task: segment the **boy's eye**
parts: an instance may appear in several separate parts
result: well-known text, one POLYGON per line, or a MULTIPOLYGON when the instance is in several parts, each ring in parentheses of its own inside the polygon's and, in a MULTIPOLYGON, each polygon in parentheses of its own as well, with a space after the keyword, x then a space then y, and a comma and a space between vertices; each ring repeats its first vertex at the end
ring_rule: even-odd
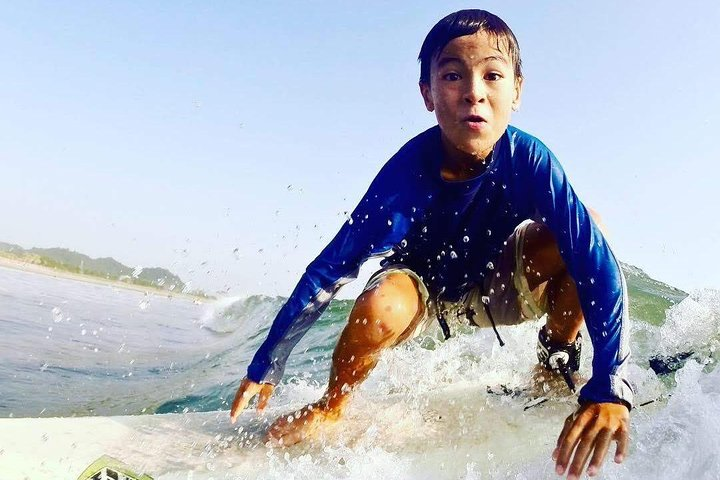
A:
POLYGON ((485 75, 486 80, 493 81, 501 80, 502 76, 500 73, 495 72, 491 72, 485 75))
POLYGON ((461 79, 460 75, 454 72, 450 72, 443 75, 442 74, 442 78, 445 80, 452 81, 456 81, 461 79))

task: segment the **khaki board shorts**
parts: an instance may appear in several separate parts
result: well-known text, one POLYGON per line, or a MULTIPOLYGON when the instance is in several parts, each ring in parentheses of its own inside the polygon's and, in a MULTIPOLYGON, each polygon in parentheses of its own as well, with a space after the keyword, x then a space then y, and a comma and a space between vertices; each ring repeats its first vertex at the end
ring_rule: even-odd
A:
POLYGON ((438 308, 448 323, 461 323, 474 325, 480 327, 491 327, 492 323, 486 314, 486 305, 496 325, 514 325, 529 320, 540 319, 547 311, 547 299, 544 289, 536 299, 529 288, 524 262, 523 249, 525 233, 534 222, 527 220, 519 225, 509 237, 495 264, 494 274, 487 278, 484 285, 471 288, 458 302, 437 301, 433 299, 420 276, 405 265, 399 264, 386 265, 372 276, 365 287, 363 293, 374 289, 389 275, 395 273, 404 273, 411 277, 416 283, 424 308, 416 317, 408 329, 401 335, 396 344, 412 339, 425 331, 437 321, 438 308))

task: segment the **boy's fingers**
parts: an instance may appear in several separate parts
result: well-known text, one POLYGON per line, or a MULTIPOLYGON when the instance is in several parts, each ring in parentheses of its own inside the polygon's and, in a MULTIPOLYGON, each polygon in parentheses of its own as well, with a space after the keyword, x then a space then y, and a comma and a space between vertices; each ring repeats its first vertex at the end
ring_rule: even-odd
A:
POLYGON ((581 419, 575 418, 558 449, 556 461, 556 470, 558 474, 564 473, 570 461, 571 456, 576 446, 581 439, 582 434, 586 426, 586 422, 581 419))
POLYGON ((572 414, 566 418, 563 428, 557 440, 556 449, 560 447, 563 442, 565 437, 573 424, 575 418, 575 414, 572 414))
POLYGON ((612 433, 608 430, 602 430, 597 437, 592 458, 588 470, 588 476, 594 476, 599 471, 604 460, 612 438, 612 433))
POLYGON ((622 463, 627 453, 628 443, 628 432, 624 429, 622 429, 617 432, 617 447, 614 460, 617 463, 622 463))
POLYGON ((263 412, 267 406, 269 400, 272 395, 275 387, 271 384, 263 384, 260 391, 257 409, 259 412, 263 412))
POLYGON ((258 391, 260 389, 260 385, 245 379, 244 379, 239 388, 235 396, 231 410, 231 422, 234 423, 242 410, 246 407, 250 400, 258 391))
POLYGON ((574 453, 571 464, 570 463, 568 478, 574 477, 578 479, 581 475, 585 465, 594 445, 595 438, 595 434, 587 434, 581 438, 574 453))
POLYGON ((564 443, 568 433, 572 427, 574 423, 577 416, 577 412, 575 412, 568 416, 564 422, 564 426, 557 440, 556 447, 552 454, 552 459, 557 462, 560 452, 561 448, 564 443))

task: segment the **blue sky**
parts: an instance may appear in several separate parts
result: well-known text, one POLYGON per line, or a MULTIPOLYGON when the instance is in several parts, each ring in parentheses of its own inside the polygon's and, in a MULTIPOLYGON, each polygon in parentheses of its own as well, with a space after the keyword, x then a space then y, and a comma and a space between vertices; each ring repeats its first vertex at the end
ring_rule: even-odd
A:
MULTIPOLYGON (((425 111, 417 87, 417 51, 428 29, 444 15, 459 8, 484 8, 503 17, 519 38, 526 80, 522 107, 511 123, 541 138, 558 156, 583 201, 602 212, 617 256, 680 288, 720 287, 720 269, 715 246, 720 242, 720 226, 713 213, 718 206, 720 98, 717 88, 720 8, 716 2, 432 2, 77 2, 0 2, 0 169, 1 240, 29 246, 63 246, 95 256, 112 256, 132 266, 167 266, 198 287, 237 294, 264 293, 288 295, 303 269, 333 235, 383 163, 407 140, 434 123, 434 117, 425 111)), ((340 296, 352 296, 361 286, 359 281, 340 296)))

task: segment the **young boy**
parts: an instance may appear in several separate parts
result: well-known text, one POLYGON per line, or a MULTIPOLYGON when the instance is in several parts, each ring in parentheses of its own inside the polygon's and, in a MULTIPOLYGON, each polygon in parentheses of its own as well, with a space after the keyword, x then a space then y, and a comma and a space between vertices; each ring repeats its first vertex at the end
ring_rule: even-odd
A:
POLYGON ((578 478, 592 453, 588 474, 596 475, 612 440, 618 443, 614 461, 621 462, 626 454, 632 391, 623 374, 628 361, 626 288, 619 265, 587 208, 579 201, 555 156, 539 140, 509 125, 511 112, 520 105, 523 80, 518 42, 503 20, 483 10, 463 10, 443 18, 428 34, 420 50, 420 90, 427 110, 435 113, 438 125, 410 140, 384 166, 349 219, 322 253, 309 265, 254 358, 238 391, 230 414, 233 422, 252 397, 259 393, 258 410, 263 410, 283 373, 288 354, 344 284, 354 279, 361 264, 370 257, 386 257, 356 302, 334 352, 328 388, 322 399, 290 416, 278 419, 269 430, 269 438, 287 446, 311 435, 322 422, 339 419, 353 389, 369 375, 382 351, 416 336, 437 319, 447 336, 446 316, 463 319, 479 326, 491 326, 503 344, 495 326, 515 324, 547 314, 547 323, 539 333, 538 356, 545 368, 561 372, 573 389, 570 373, 579 369, 580 330, 585 319, 594 348, 593 375, 580 392, 578 411, 567 418, 553 453, 558 474, 578 478))

